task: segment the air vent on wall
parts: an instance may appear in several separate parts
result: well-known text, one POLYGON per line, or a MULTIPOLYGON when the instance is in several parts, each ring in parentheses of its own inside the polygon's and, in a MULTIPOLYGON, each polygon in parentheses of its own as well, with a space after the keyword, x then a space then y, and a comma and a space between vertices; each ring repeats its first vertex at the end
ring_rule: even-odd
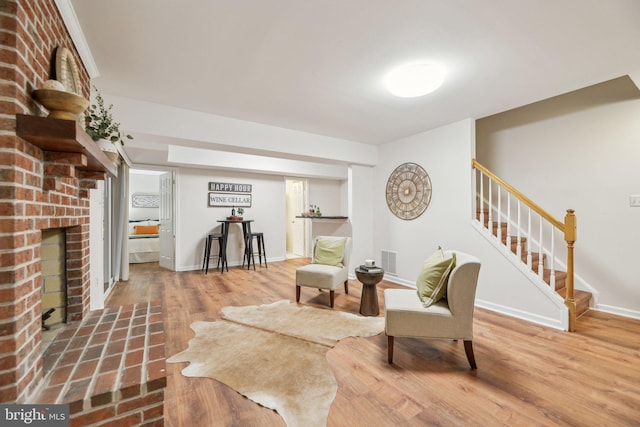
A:
POLYGON ((382 267, 386 273, 394 275, 398 274, 397 273, 397 268, 396 264, 397 256, 397 252, 394 252, 383 250, 381 252, 381 261, 382 267))

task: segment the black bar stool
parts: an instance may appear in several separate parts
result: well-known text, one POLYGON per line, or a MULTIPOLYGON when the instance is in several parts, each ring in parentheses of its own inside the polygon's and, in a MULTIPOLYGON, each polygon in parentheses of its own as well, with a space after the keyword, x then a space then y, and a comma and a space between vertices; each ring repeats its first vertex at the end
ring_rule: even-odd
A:
MULTIPOLYGON (((248 249, 246 257, 249 266, 250 265, 249 254, 251 255, 251 261, 253 261, 254 269, 255 271, 255 254, 253 244, 253 240, 256 239, 257 247, 257 253, 259 257, 259 264, 261 267, 263 256, 264 258, 264 265, 267 269, 267 260, 264 241, 264 236, 262 232, 253 232, 249 234, 247 239, 248 249)), ((244 259, 243 264, 244 266, 244 259)))
POLYGON ((217 268, 221 268, 220 269, 223 274, 225 266, 226 266, 228 272, 228 267, 226 258, 225 253, 225 242, 224 233, 210 233, 205 239, 205 244, 204 253, 203 264, 202 268, 206 275, 208 272, 210 259, 213 240, 217 240, 219 249, 217 257, 217 268))

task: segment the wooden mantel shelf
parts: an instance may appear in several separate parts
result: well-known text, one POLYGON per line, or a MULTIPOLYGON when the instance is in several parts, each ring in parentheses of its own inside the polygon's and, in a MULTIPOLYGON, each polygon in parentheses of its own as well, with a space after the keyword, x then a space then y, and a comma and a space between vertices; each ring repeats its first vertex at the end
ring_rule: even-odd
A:
POLYGON ((113 162, 109 159, 76 121, 17 114, 16 134, 45 151, 81 153, 86 154, 88 165, 76 168, 83 170, 105 172, 117 178, 117 169, 113 162))

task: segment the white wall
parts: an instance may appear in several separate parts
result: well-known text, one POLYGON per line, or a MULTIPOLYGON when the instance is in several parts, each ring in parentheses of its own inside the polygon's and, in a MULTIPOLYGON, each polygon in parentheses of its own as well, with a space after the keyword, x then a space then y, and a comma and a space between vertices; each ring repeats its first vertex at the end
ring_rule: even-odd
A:
POLYGON ((104 290, 104 190, 104 181, 97 179, 97 188, 89 190, 90 206, 90 288, 90 310, 96 310, 104 308, 105 291, 104 290))
POLYGON ((380 262, 379 251, 374 251, 374 236, 385 231, 374 229, 374 216, 375 212, 374 205, 374 168, 353 165, 350 169, 349 190, 350 195, 348 212, 352 227, 352 232, 353 240, 350 272, 354 274, 353 271, 356 267, 364 263, 364 259, 376 259, 379 266, 380 262))
MULTIPOLYGON (((285 177, 267 174, 253 174, 238 172, 184 168, 178 170, 177 191, 177 271, 183 271, 201 268, 205 235, 214 229, 219 230, 220 225, 216 220, 223 219, 231 214, 231 208, 213 208, 207 206, 208 183, 212 181, 248 184, 252 184, 252 208, 245 208, 244 217, 255 221, 251 225, 253 231, 264 232, 266 252, 269 261, 285 260, 286 254, 286 200, 285 177)), ((309 180, 309 192, 323 203, 323 209, 327 212, 340 212, 342 208, 341 194, 342 182, 335 180, 309 180)), ((242 261, 242 234, 239 226, 232 226, 227 252, 230 265, 240 265, 242 261)))
POLYGON ((144 174, 131 173, 129 181, 129 194, 128 198, 129 210, 129 220, 145 220, 149 219, 156 220, 159 218, 159 208, 134 208, 132 205, 132 195, 135 193, 154 193, 159 194, 159 179, 158 175, 144 174))
POLYGON ((575 249, 575 272, 598 291, 598 308, 640 318, 640 265, 637 261, 640 238, 640 208, 629 207, 629 196, 640 193, 640 90, 625 77, 477 121, 477 155, 479 161, 562 221, 566 209, 575 209, 578 222, 575 249))
POLYGON ((482 262, 476 300, 480 305, 534 321, 560 327, 562 313, 554 302, 530 284, 527 279, 472 227, 471 159, 474 151, 474 121, 464 120, 450 125, 382 145, 379 154, 380 161, 374 172, 373 212, 373 226, 370 232, 373 236, 373 258, 379 260, 381 249, 398 252, 397 277, 386 277, 413 287, 423 262, 440 244, 446 249, 459 250, 477 256, 482 262), (426 169, 432 183, 432 196, 430 205, 423 215, 412 221, 399 220, 388 209, 385 198, 385 188, 388 177, 395 168, 404 162, 416 162, 426 169))
POLYGON ((308 194, 309 204, 315 205, 320 207, 322 215, 329 216, 346 216, 347 212, 346 199, 343 199, 342 188, 344 180, 332 180, 308 179, 308 194))

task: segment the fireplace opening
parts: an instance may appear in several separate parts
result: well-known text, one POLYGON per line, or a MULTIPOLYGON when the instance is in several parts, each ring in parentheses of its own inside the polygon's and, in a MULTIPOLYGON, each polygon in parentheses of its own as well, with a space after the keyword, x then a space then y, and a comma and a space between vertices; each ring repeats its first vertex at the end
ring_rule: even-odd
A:
POLYGON ((42 285, 42 339, 43 347, 47 348, 61 329, 65 326, 67 317, 67 285, 66 262, 66 231, 62 228, 42 230, 41 257, 42 285))

